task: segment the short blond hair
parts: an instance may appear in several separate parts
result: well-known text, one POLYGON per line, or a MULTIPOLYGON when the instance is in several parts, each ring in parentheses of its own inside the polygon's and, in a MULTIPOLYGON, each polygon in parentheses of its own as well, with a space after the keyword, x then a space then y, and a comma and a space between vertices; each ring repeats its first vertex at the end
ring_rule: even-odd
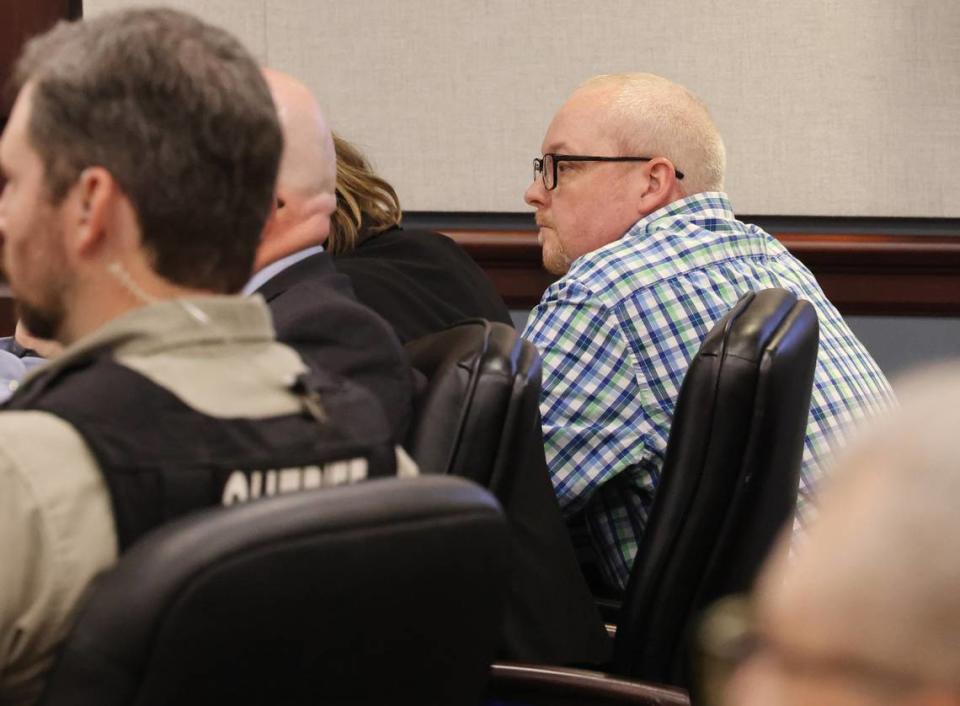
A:
POLYGON ((597 76, 583 83, 577 91, 608 90, 612 92, 608 125, 626 154, 667 157, 684 175, 682 186, 687 194, 723 190, 726 164, 726 153, 723 141, 705 104, 686 88, 660 76, 644 73, 622 73, 597 76))

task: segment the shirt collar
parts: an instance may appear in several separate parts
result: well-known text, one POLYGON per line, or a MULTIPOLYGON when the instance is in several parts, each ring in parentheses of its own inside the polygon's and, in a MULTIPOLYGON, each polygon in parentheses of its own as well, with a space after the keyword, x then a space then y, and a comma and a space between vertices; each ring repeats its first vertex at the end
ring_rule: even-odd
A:
POLYGON ((148 355, 169 349, 208 342, 268 342, 274 340, 275 334, 268 307, 260 295, 251 297, 231 296, 215 296, 176 298, 137 308, 112 320, 70 346, 40 370, 47 371, 66 366, 98 349, 109 348, 114 355, 148 355))
POLYGON ((285 270, 306 258, 324 251, 323 245, 316 245, 295 252, 271 263, 254 274, 241 291, 241 295, 247 296, 257 291, 270 280, 285 270))
POLYGON ((731 221, 736 219, 726 194, 722 192, 701 192, 673 202, 649 214, 637 222, 627 233, 627 237, 642 233, 659 230, 667 227, 679 216, 683 216, 685 220, 703 221, 710 220, 720 220, 731 221))

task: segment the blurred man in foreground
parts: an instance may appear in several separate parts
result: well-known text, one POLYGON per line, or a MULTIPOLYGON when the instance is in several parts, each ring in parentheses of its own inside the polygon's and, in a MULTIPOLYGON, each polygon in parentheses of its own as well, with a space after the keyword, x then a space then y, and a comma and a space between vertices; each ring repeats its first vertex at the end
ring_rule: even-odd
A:
POLYGON ((821 512, 795 556, 789 556, 786 536, 762 576, 757 590, 753 649, 733 679, 726 703, 730 706, 894 706, 957 706, 960 702, 960 513, 956 510, 960 491, 960 363, 931 369, 897 388, 904 405, 871 430, 850 449, 822 496, 821 512))
POLYGON ((16 69, 18 96, 0 143, 0 166, 7 181, 0 203, 0 228, 6 272, 29 332, 66 346, 64 352, 24 381, 0 415, 0 703, 32 704, 88 582, 144 533, 169 520, 201 508, 396 473, 398 466, 389 428, 377 402, 365 390, 306 365, 293 350, 278 343, 263 299, 233 296, 249 278, 263 226, 271 210, 282 139, 271 95, 252 56, 228 34, 174 10, 125 11, 58 27, 28 43, 16 69))

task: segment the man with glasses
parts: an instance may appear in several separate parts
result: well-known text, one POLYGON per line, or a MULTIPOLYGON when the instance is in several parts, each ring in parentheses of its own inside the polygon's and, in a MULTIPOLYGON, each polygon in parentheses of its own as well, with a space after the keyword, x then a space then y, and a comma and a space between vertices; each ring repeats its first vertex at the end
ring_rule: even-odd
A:
POLYGON ((684 87, 648 73, 598 76, 581 86, 557 113, 548 129, 525 199, 535 209, 545 268, 563 277, 549 287, 532 313, 524 335, 539 347, 543 360, 543 393, 541 404, 547 457, 557 496, 574 530, 586 532, 604 581, 613 591, 624 589, 658 482, 674 407, 682 379, 705 334, 747 291, 783 286, 815 305, 820 321, 821 343, 802 469, 798 525, 803 525, 829 439, 866 413, 887 403, 890 389, 881 371, 824 295, 811 273, 768 233, 736 220, 723 189, 725 145, 704 105, 684 87))
POLYGON ((960 420, 960 367, 956 362, 930 370, 898 388, 903 405, 851 446, 823 492, 822 511, 803 544, 792 556, 786 537, 761 577, 753 609, 718 608, 704 625, 705 689, 710 704, 733 706, 873 706, 901 704, 915 706, 959 706, 960 700, 960 520, 955 503, 960 494, 960 444, 956 441, 960 420))

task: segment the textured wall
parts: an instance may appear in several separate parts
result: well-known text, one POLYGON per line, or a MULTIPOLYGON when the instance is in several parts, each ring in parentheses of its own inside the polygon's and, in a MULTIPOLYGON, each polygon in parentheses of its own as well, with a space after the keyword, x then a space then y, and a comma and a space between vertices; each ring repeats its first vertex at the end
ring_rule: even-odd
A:
MULTIPOLYGON (((187 8, 236 32, 263 62, 298 75, 314 88, 338 130, 364 148, 400 193, 405 208, 412 210, 525 211, 521 196, 550 116, 576 84, 595 73, 626 70, 653 71, 687 84, 710 105, 727 142, 729 157, 728 189, 739 212, 777 214, 960 217, 960 3, 956 0, 809 0, 792 4, 741 0, 675 0, 665 3, 618 0, 377 0, 180 0, 169 4, 187 8)), ((85 0, 86 15, 121 6, 156 4, 156 0, 85 0)))

